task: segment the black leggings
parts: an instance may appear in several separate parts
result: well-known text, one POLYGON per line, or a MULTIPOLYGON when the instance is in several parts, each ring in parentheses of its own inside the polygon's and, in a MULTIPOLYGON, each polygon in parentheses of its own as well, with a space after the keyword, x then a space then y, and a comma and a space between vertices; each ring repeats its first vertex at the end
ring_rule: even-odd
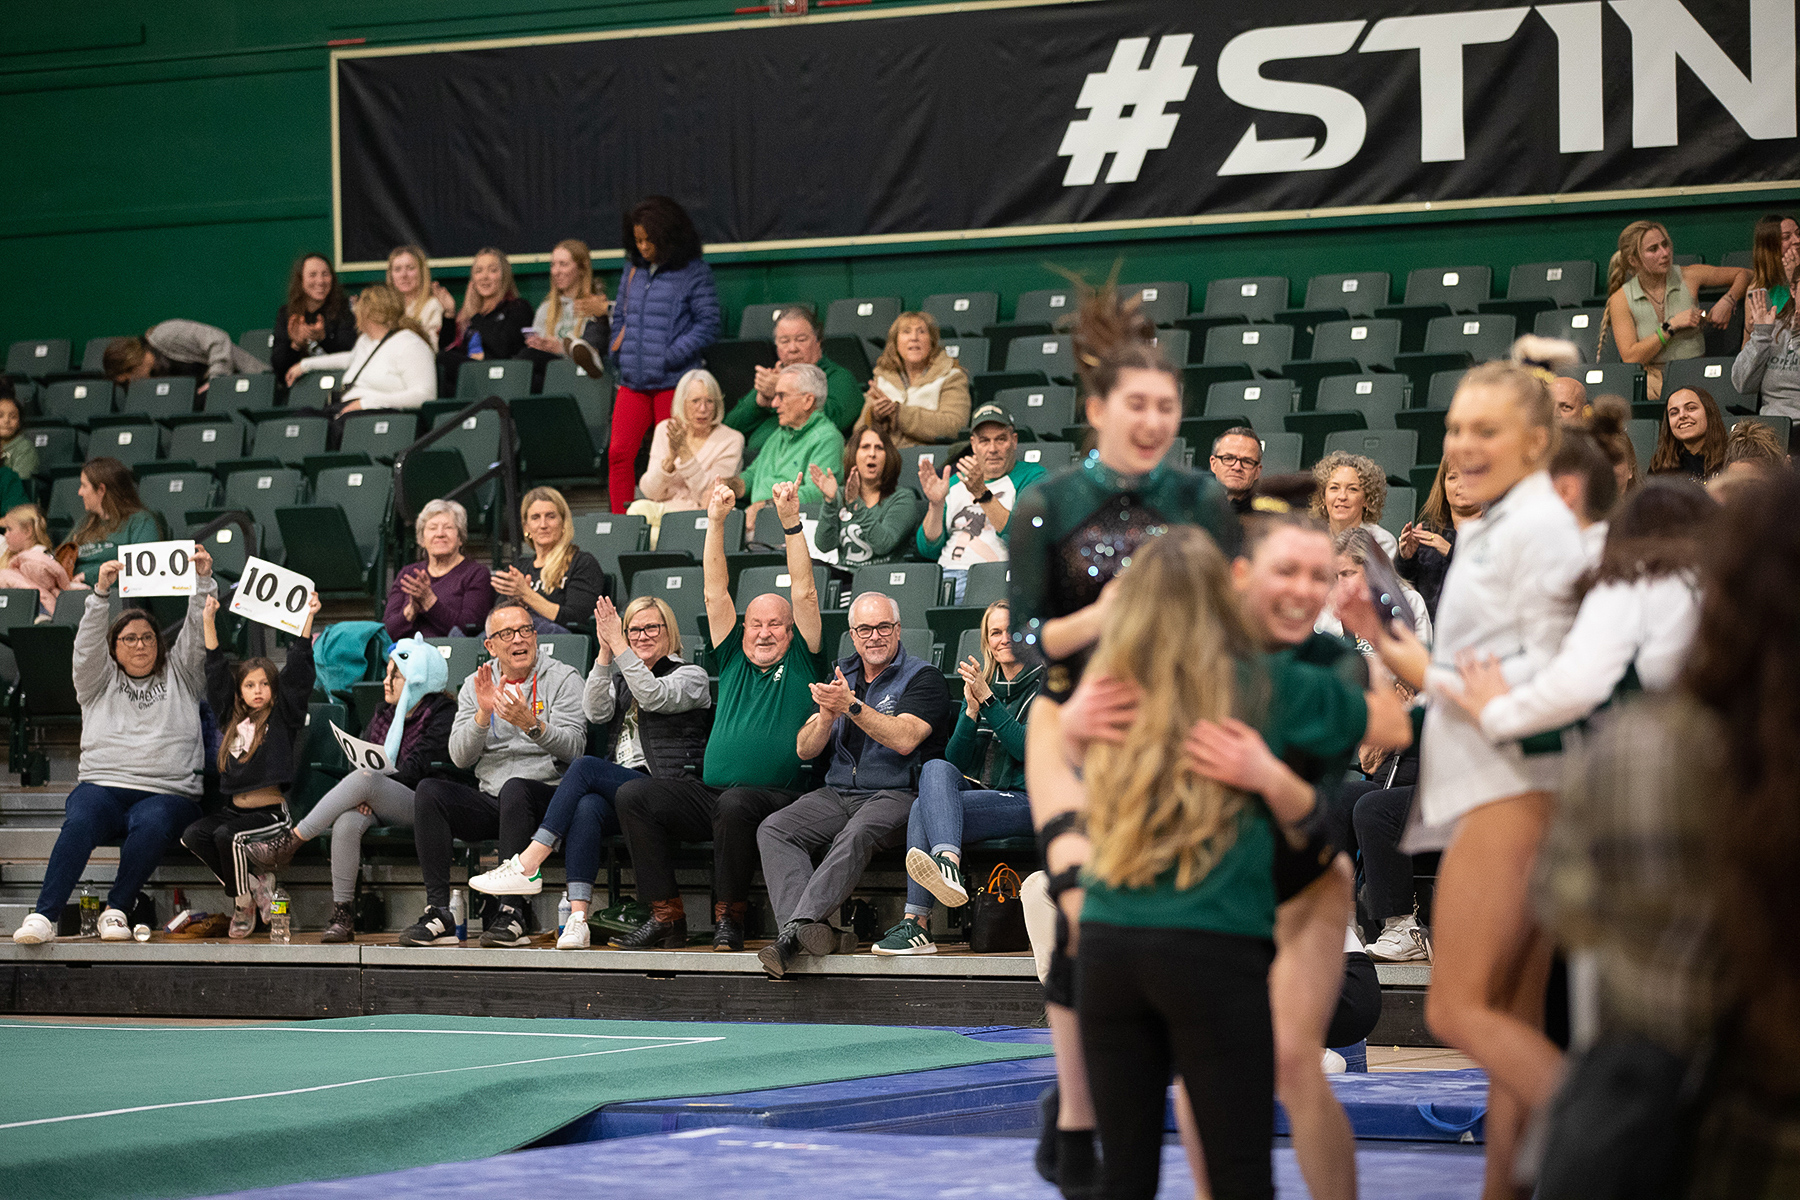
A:
POLYGON ((1214 1200, 1267 1199, 1274 1196, 1271 1161, 1275 1096, 1273 1038, 1268 995, 1268 972, 1275 950, 1270 940, 1189 930, 1139 928, 1083 923, 1078 937, 1077 992, 1082 1040, 1103 1153, 1103 1195, 1110 1200, 1154 1200, 1159 1178, 1166 1090, 1175 1072, 1183 1076, 1206 1159, 1214 1200))
POLYGON ((228 897, 248 899, 252 893, 251 876, 257 872, 245 853, 248 842, 268 839, 290 825, 287 805, 283 802, 261 807, 243 809, 229 803, 217 812, 205 815, 188 826, 181 836, 182 843, 212 870, 223 886, 228 897))

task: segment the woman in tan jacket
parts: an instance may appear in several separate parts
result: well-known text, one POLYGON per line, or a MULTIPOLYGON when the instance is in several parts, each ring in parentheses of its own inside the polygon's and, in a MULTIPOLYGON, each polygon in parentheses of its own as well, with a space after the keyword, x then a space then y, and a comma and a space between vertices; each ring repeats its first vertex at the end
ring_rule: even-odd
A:
POLYGON ((898 448, 950 442, 968 422, 971 402, 968 374, 944 350, 938 323, 929 313, 906 312, 899 315, 890 328, 885 348, 877 361, 858 423, 887 431, 898 448))

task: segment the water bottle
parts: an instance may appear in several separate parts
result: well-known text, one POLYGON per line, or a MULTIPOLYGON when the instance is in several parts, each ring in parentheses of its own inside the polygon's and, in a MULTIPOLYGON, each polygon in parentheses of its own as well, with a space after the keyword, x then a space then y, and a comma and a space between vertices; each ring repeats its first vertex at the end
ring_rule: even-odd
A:
POLYGON ((558 934, 559 938, 565 931, 572 915, 572 905, 567 891, 564 891, 558 906, 558 934))
POLYGON ((482 355, 484 351, 482 340, 479 331, 471 331, 468 349, 468 354, 472 359, 482 355))
POLYGON ((467 939, 467 918, 465 900, 461 889, 455 889, 452 893, 450 908, 453 918, 456 936, 459 942, 467 939))
POLYGON ((80 920, 79 925, 80 936, 85 937, 98 936, 98 921, 101 911, 101 902, 88 885, 84 884, 79 895, 80 920))
POLYGON ((273 944, 289 944, 291 940, 290 909, 290 898, 283 888, 277 886, 271 897, 269 922, 270 926, 269 941, 273 944))

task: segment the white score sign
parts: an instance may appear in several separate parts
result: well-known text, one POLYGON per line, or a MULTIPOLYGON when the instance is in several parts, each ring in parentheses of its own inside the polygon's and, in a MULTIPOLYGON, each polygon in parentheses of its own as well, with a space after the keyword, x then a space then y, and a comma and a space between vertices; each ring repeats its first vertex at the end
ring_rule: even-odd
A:
POLYGON ((157 596, 191 596, 195 593, 196 577, 192 560, 195 546, 192 539, 127 545, 120 547, 118 554, 120 595, 127 598, 157 596))
POLYGON ((352 768, 372 770, 381 773, 391 773, 395 768, 389 763, 384 747, 352 736, 332 722, 331 727, 352 768))
POLYGON ((228 611, 292 634, 299 634, 306 621, 311 595, 314 589, 313 580, 301 574, 253 556, 248 558, 228 611))

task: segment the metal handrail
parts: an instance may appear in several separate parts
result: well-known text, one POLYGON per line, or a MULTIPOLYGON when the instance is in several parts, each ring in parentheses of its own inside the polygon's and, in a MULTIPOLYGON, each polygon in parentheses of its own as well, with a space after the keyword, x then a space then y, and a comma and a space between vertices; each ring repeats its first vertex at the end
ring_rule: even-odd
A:
POLYGON ((499 396, 490 396, 470 404, 423 435, 396 456, 394 463, 394 504, 405 525, 411 525, 419 515, 410 508, 404 476, 405 464, 412 454, 429 448, 470 417, 484 410, 492 410, 498 414, 501 427, 497 460, 488 469, 459 485, 441 498, 455 499, 498 477, 501 483, 502 503, 496 530, 502 562, 511 562, 517 555, 522 537, 518 509, 517 429, 510 408, 499 396))

